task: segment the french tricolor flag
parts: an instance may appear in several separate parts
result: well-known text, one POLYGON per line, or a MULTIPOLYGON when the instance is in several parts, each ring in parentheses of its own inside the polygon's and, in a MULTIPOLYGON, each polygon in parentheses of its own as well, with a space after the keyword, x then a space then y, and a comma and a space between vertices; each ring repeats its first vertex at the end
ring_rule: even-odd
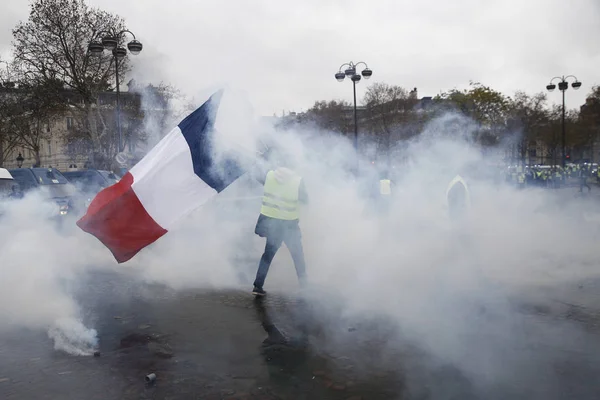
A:
POLYGON ((141 250, 167 233, 181 219, 227 187, 245 172, 235 159, 222 154, 217 156, 214 150, 215 131, 214 126, 223 91, 219 91, 213 95, 199 108, 189 115, 175 128, 168 134, 116 184, 99 192, 90 204, 86 213, 77 223, 80 228, 98 238, 113 254, 116 260, 121 263, 129 260, 141 250))

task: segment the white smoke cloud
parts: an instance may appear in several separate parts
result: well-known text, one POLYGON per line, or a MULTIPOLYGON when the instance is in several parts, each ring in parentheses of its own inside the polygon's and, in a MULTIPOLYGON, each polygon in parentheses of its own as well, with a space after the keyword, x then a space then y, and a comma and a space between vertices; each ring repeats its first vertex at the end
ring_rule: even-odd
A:
POLYGON ((97 330, 85 327, 80 321, 70 318, 59 318, 48 330, 48 335, 54 342, 54 346, 55 350, 63 351, 73 355, 86 356, 93 355, 97 347, 98 343, 97 330))
MULTIPOLYGON (((374 181, 355 180, 350 172, 355 163, 351 144, 344 138, 300 128, 285 132, 257 126, 241 95, 220 111, 219 118, 228 122, 219 128, 225 140, 216 144, 217 151, 234 141, 235 155, 245 162, 266 142, 281 149, 296 161, 297 170, 304 178, 311 202, 302 210, 301 225, 310 283, 316 288, 309 301, 324 304, 336 297, 348 317, 358 319, 379 314, 403 333, 388 344, 391 349, 407 342, 415 343, 440 363, 453 364, 482 388, 514 384, 517 374, 548 368, 551 358, 521 352, 542 339, 557 346, 566 335, 580 336, 580 329, 562 322, 532 324, 514 305, 526 298, 549 302, 548 290, 599 276, 595 266, 598 229, 588 220, 598 214, 597 206, 576 204, 560 194, 540 189, 518 190, 485 177, 489 159, 460 133, 472 129, 471 122, 451 114, 431 122, 422 134, 408 145, 409 162, 394 169, 395 190, 391 212, 383 215, 364 189, 377 180, 377 167, 361 162, 361 173, 374 181), (464 224, 456 225, 448 220, 445 195, 447 183, 460 171, 471 187, 473 208, 464 224)), ((85 355, 95 346, 94 333, 78 323, 80 311, 64 282, 75 281, 79 273, 95 265, 110 268, 116 263, 97 240, 74 229, 60 236, 31 213, 37 201, 32 196, 13 206, 0 227, 2 261, 0 287, 0 317, 8 326, 53 327, 49 334, 55 339, 57 348, 77 353, 68 344, 74 344, 85 355), (56 334, 57 326, 64 334, 56 334)), ((260 207, 261 186, 249 173, 180 223, 177 227, 123 266, 146 281, 163 283, 175 288, 241 288, 249 292, 265 242, 253 234, 260 207)), ((284 246, 274 260, 265 288, 273 292, 293 293, 297 286, 293 264, 284 246)), ((322 324, 335 319, 324 306, 315 315, 322 324)), ((345 337, 331 338, 344 343, 345 337)))
MULTIPOLYGON (((254 131, 233 107, 219 114, 231 123, 229 133, 244 133, 227 141, 238 141, 251 150, 251 142, 266 139, 294 159, 308 189, 311 204, 302 211, 301 224, 310 282, 324 291, 311 300, 324 304, 334 297, 341 300, 346 314, 360 319, 377 313, 402 329, 402 335, 390 347, 408 341, 416 343, 440 362, 453 364, 484 391, 496 385, 510 387, 521 373, 549 368, 551 357, 525 356, 521 350, 535 345, 537 335, 550 343, 559 344, 566 334, 578 336, 580 329, 562 322, 533 324, 514 305, 520 301, 550 301, 548 296, 534 297, 543 290, 598 276, 593 263, 598 231, 584 219, 583 210, 570 204, 563 195, 542 189, 517 190, 490 178, 500 171, 490 170, 490 159, 467 138, 474 127, 472 122, 451 114, 435 119, 408 147, 409 163, 398 166, 393 207, 389 215, 380 215, 376 205, 364 192, 366 182, 354 180, 348 170, 355 164, 351 146, 345 139, 314 131, 254 131), (471 187, 473 207, 467 221, 460 226, 448 220, 445 195, 448 183, 458 173, 464 175, 471 187)), ((261 186, 250 177, 245 177, 233 185, 213 202, 199 209, 181 225, 131 262, 148 280, 166 283, 176 288, 203 287, 241 287, 249 291, 265 242, 252 233, 260 207, 261 186)), ((267 290, 293 293, 297 285, 292 260, 283 246, 274 260, 266 285, 267 290)), ((324 323, 333 316, 324 308, 318 319, 324 323)), ((362 163, 364 175, 378 180, 376 171, 366 172, 362 163)), ((586 213, 597 214, 597 208, 587 208, 586 213)))
POLYGON ((88 353, 79 347, 80 341, 89 342, 86 336, 96 336, 92 332, 77 322, 81 311, 76 301, 71 294, 71 289, 79 274, 92 265, 106 263, 110 260, 92 237, 88 237, 74 228, 72 219, 68 219, 61 230, 51 217, 58 215, 58 206, 52 202, 45 201, 41 192, 32 192, 22 200, 3 203, 3 214, 0 220, 0 252, 2 261, 0 265, 0 321, 0 334, 12 330, 21 328, 38 329, 49 329, 49 335, 56 340, 56 348, 75 354, 88 353), (68 338, 71 344, 66 346, 68 338))

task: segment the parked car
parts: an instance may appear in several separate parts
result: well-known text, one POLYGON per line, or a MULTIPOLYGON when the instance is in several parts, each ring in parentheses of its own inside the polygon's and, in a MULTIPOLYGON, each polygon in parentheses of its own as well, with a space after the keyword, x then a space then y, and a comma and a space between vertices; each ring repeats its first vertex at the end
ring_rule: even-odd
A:
POLYGON ((8 200, 21 198, 23 195, 20 189, 18 184, 7 169, 0 168, 0 216, 4 215, 4 206, 8 200))
POLYGON ((63 172, 63 175, 81 191, 86 194, 93 195, 97 194, 98 192, 107 187, 111 186, 119 181, 119 177, 110 171, 91 169, 84 170, 63 172))
POLYGON ((74 197, 76 193, 75 187, 55 168, 21 168, 8 170, 17 182, 25 195, 26 193, 36 190, 40 190, 44 199, 55 203, 59 206, 56 210, 56 217, 63 217, 69 214, 76 205, 74 197))
POLYGON ((8 170, 0 167, 0 199, 17 198, 22 197, 22 193, 18 184, 8 170))
POLYGON ((79 211, 87 210, 87 208, 96 194, 105 188, 111 186, 119 181, 119 177, 112 172, 103 170, 89 169, 84 170, 63 172, 63 175, 76 187, 79 192, 78 198, 84 209, 79 211))

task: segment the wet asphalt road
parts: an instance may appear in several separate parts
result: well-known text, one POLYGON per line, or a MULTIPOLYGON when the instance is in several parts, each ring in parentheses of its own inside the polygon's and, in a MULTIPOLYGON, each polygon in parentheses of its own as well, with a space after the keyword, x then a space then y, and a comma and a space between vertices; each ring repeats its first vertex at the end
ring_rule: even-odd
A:
MULTIPOLYGON (((246 287, 224 291, 199 290, 174 292, 166 287, 141 283, 130 277, 100 270, 88 273, 73 291, 84 313, 84 323, 98 331, 101 357, 77 357, 55 350, 45 331, 14 331, 0 335, 0 399, 353 399, 416 399, 420 400, 519 399, 600 399, 600 281, 573 282, 566 286, 512 299, 514 309, 521 317, 517 341, 496 355, 499 359, 488 362, 509 365, 505 378, 484 383, 469 378, 458 365, 437 358, 426 349, 403 338, 401 329, 380 316, 359 320, 344 320, 333 295, 327 304, 300 299, 296 293, 272 293, 263 301, 255 301, 246 287), (146 385, 144 378, 149 372, 158 375, 155 383, 146 385), (557 327, 569 333, 563 335, 555 333, 557 327), (519 368, 511 372, 515 360, 519 360, 519 368), (319 313, 325 307, 329 312, 319 313)), ((477 335, 472 338, 474 355, 486 345, 501 347, 507 342, 495 332, 476 328, 477 335)), ((472 310, 479 324, 486 326, 485 310, 472 310)), ((565 196, 574 197, 571 190, 565 196)))
MULTIPOLYGON (((558 344, 540 337, 524 343, 517 351, 542 361, 543 370, 526 370, 512 377, 510 385, 484 386, 470 380, 455 366, 434 361, 428 352, 409 343, 402 343, 399 331, 384 320, 374 317, 368 321, 320 320, 315 311, 326 306, 305 301, 292 294, 271 294, 264 301, 257 301, 246 290, 174 292, 162 286, 142 284, 108 272, 95 272, 89 274, 75 295, 81 298, 86 323, 99 331, 101 357, 71 356, 54 350, 45 332, 21 331, 0 337, 0 398, 5 399, 418 399, 600 399, 600 314, 589 307, 564 304, 519 303, 520 311, 532 327, 568 323, 582 329, 579 337, 558 344), (144 375, 154 372, 158 377, 154 384, 145 384, 144 375)), ((492 334, 484 339, 490 343, 495 340, 492 334)), ((336 308, 334 299, 326 307, 336 308)))
POLYGON ((175 293, 163 287, 141 284, 110 273, 94 272, 78 290, 82 306, 86 310, 85 323, 99 331, 101 357, 77 357, 53 350, 53 345, 46 332, 18 331, 0 338, 0 399, 232 399, 327 398, 394 398, 395 382, 386 383, 386 388, 372 387, 357 387, 350 373, 333 378, 335 358, 317 352, 306 343, 305 329, 299 328, 294 315, 295 301, 287 297, 274 295, 263 301, 256 301, 248 291, 213 292, 209 291, 175 293), (145 384, 144 376, 153 372, 158 376, 155 384, 145 384))

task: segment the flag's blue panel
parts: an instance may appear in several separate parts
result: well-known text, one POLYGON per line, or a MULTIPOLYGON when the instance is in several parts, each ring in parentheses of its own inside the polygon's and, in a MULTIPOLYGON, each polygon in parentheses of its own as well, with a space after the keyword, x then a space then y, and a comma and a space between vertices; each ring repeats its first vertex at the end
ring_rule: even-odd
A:
POLYGON ((223 91, 221 90, 213 95, 199 108, 189 115, 178 125, 190 148, 195 174, 207 184, 218 192, 223 190, 244 173, 244 171, 236 160, 226 154, 219 154, 218 160, 215 159, 215 155, 213 148, 214 124, 220 102, 222 97, 223 91))

